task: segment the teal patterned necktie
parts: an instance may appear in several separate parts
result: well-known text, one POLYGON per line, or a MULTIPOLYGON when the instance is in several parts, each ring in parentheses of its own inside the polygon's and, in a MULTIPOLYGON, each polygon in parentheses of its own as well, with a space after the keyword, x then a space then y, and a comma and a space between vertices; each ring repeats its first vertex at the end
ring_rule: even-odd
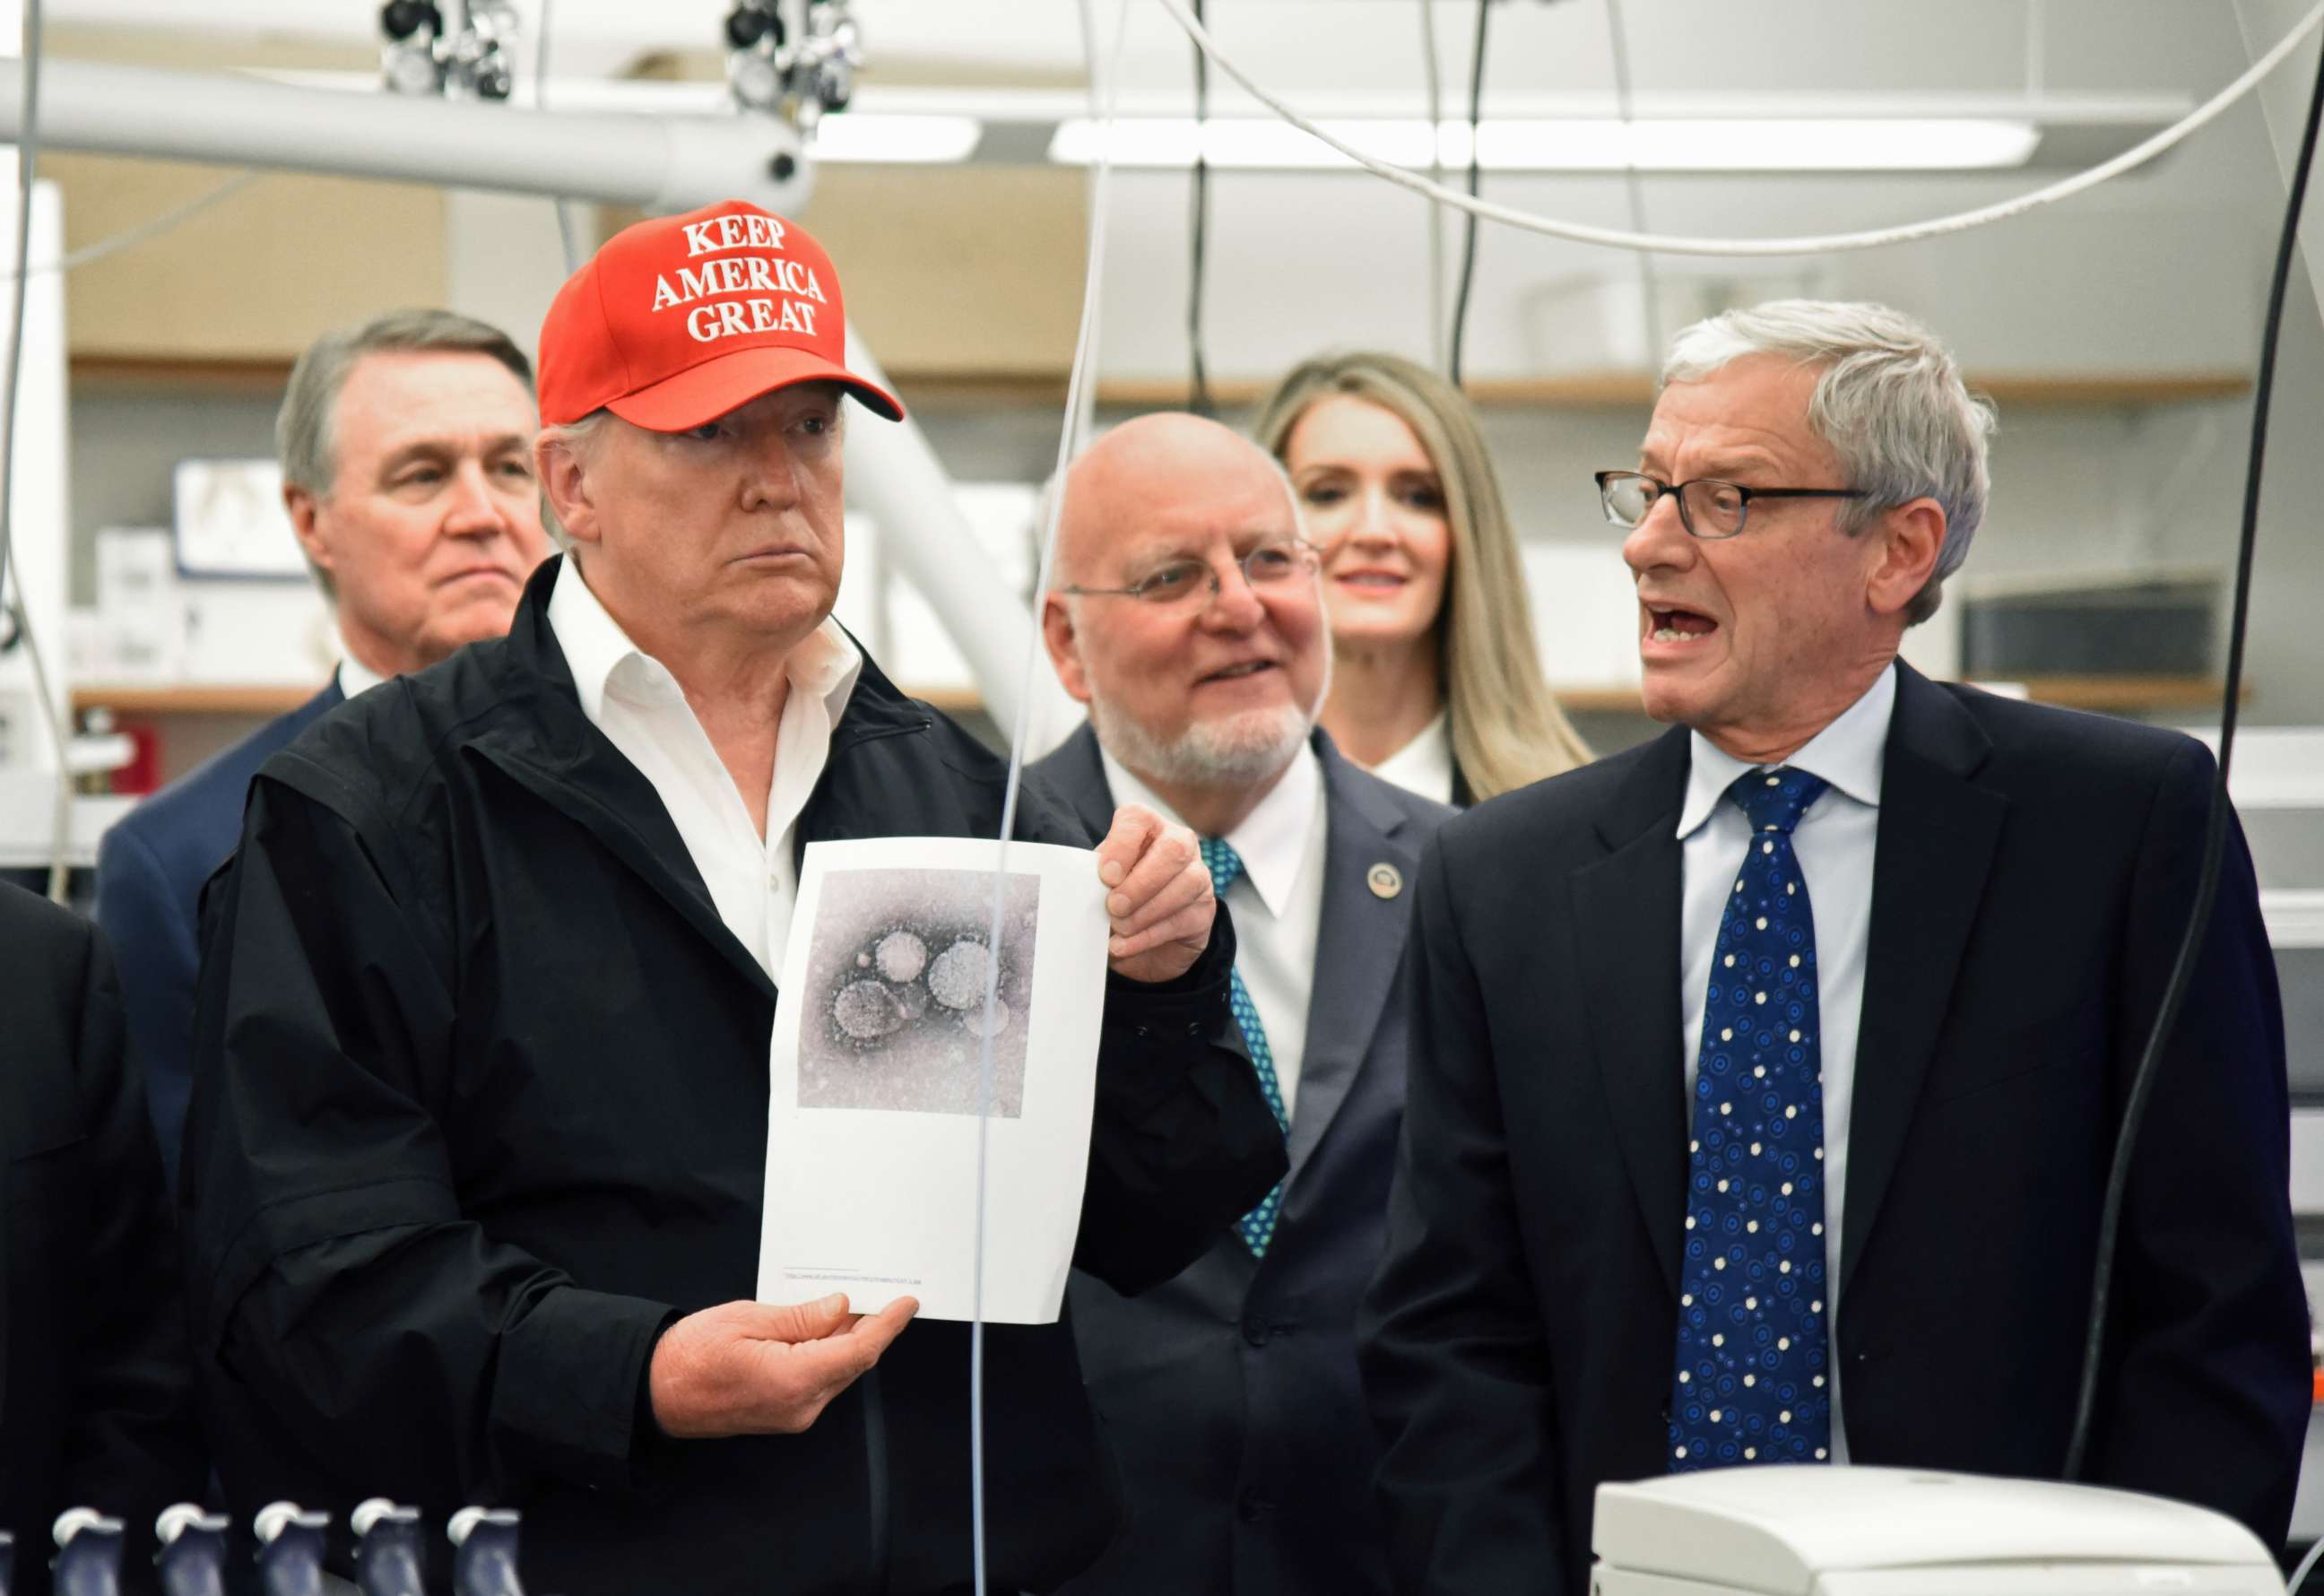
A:
MULTIPOLYGON (((1288 1120, 1266 1032, 1239 970, 1231 970, 1230 1005, 1246 1042, 1264 1098, 1287 1138, 1288 1120)), ((1273 1236, 1284 1187, 1279 1184, 1237 1224, 1240 1234, 1254 1257, 1263 1257, 1273 1236)), ((1222 902, 1231 883, 1244 872, 1243 863, 1233 848, 1222 839, 1205 838, 1200 841, 1201 855, 1211 874, 1216 897, 1222 902)))

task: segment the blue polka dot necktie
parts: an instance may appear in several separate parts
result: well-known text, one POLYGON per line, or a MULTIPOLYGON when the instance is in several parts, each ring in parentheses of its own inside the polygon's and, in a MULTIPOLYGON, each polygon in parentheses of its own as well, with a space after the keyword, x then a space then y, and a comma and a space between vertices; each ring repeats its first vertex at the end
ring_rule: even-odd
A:
MULTIPOLYGON (((1287 1137, 1288 1119, 1265 1029, 1238 969, 1230 971, 1230 1005, 1246 1042, 1262 1093, 1278 1125, 1287 1137)), ((1254 1257, 1263 1257, 1274 1233, 1283 1191, 1281 1183, 1237 1223, 1240 1233, 1254 1257)), ((1221 838, 1204 838, 1199 845, 1218 899, 1224 901, 1230 885, 1245 871, 1237 851, 1221 838)))
POLYGON ((1825 1312, 1823 1143, 1816 952, 1809 890, 1794 853, 1793 833, 1802 816, 1828 789, 1822 779, 1787 768, 1748 771, 1725 795, 1749 816, 1751 841, 1725 902, 1714 952, 1693 1097, 1677 1347, 1668 1431, 1672 1471, 1758 1462, 1819 1462, 1829 1458, 1828 1318, 1825 1312))

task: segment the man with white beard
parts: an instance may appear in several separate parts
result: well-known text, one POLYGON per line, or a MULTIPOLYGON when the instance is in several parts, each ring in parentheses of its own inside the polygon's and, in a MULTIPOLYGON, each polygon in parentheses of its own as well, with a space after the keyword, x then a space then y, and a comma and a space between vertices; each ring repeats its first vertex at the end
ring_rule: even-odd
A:
POLYGON ((1036 768, 1038 777, 1088 816, 1134 801, 1193 828, 1240 938, 1231 995, 1259 1083, 1289 1140, 1286 1182, 1179 1277, 1131 1300, 1077 1272, 1069 1296, 1087 1383, 1120 1461, 1130 1526, 1097 1564, 1065 1589, 1077 1596, 1201 1591, 1297 1596, 1385 1591, 1387 1576, 1370 1503, 1377 1445, 1363 1417, 1353 1351, 1353 1312, 1383 1244, 1385 1204, 1404 1098, 1406 1018, 1395 978, 1406 920, 1404 895, 1423 844, 1452 810, 1386 784, 1344 760, 1314 723, 1328 687, 1331 647, 1315 548, 1305 541, 1295 496, 1276 461, 1225 428, 1187 414, 1153 414, 1119 427, 1077 458, 1063 481, 1056 585, 1045 599, 1044 636, 1064 686, 1090 709, 1090 724, 1036 768))

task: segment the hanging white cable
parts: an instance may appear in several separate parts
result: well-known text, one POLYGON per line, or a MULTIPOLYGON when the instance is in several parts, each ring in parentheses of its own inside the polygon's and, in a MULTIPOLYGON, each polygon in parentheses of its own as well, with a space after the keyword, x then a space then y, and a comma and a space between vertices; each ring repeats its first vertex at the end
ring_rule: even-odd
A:
POLYGON ((2310 1573, 2324 1555, 2324 1537, 2312 1544, 2292 1573, 2286 1586, 2287 1596, 2298 1596, 2310 1573))
POLYGON ((2029 103, 2044 92, 2046 86, 2046 0, 2027 0, 2024 47, 2024 92, 2029 103))
MULTIPOLYGON (((547 93, 549 76, 550 26, 553 0, 539 0, 534 70, 534 109, 548 110, 547 93)), ((552 200, 558 228, 565 269, 568 276, 580 269, 582 255, 571 200, 559 197, 552 200)))
MULTIPOLYGON (((1605 0, 1611 67, 1617 97, 1618 119, 1626 129, 1633 123, 1633 88, 1630 71, 1626 23, 1619 0, 1605 0)), ((1649 365, 1656 362, 1664 346, 1659 299, 1659 281, 1651 251, 1637 251, 1646 357, 1649 365)), ((1624 167, 1626 198, 1631 229, 1643 235, 1647 229, 1642 175, 1635 161, 1628 161, 1624 167)))
MULTIPOLYGON (((13 549, 16 426, 26 320, 33 184, 38 157, 38 95, 42 39, 42 0, 25 0, 22 42, 22 124, 17 143, 18 210, 10 281, 9 342, 5 376, 0 378, 0 595, 5 595, 13 549)), ((19 645, 24 649, 39 712, 51 737, 57 763, 48 896, 60 906, 67 900, 69 848, 73 787, 66 731, 23 592, 21 577, 6 604, 19 645)))
MULTIPOLYGON (((1432 365, 1441 372, 1446 367, 1444 307, 1444 244, 1441 213, 1433 203, 1427 208, 1429 279, 1426 302, 1432 365)), ((1426 112, 1431 129, 1442 129, 1442 92, 1434 14, 1434 0, 1419 0, 1426 112)), ((1441 136, 1430 141, 1430 180, 1442 184, 1443 174, 1441 136)))
MULTIPOLYGON (((1111 59, 1102 71, 1092 0, 1077 0, 1099 146, 1091 167, 1084 293, 1053 480, 1058 488, 1046 497, 1034 586, 1035 623, 1028 633, 1009 761, 994 871, 989 949, 1001 947, 1006 899, 1008 852, 1014 826, 1031 720, 1034 676, 1043 650, 1038 614, 1052 577, 1065 467, 1087 438, 1094 386, 1091 375, 1099 337, 1111 171, 1108 152, 1118 97, 1121 51, 1128 32, 1130 0, 1120 0, 1111 59)), ((983 1296, 987 1216, 987 1178, 1000 963, 992 956, 986 961, 983 1022, 981 1028, 976 1192, 971 1327, 971 1410, 973 1537, 975 1596, 987 1596, 984 1462, 983 1296)))
POLYGON ((8 584, 14 545, 13 486, 14 420, 21 363, 22 340, 26 320, 33 176, 38 141, 37 125, 41 18, 39 0, 28 0, 23 20, 21 93, 23 115, 16 149, 18 209, 11 257, 9 316, 10 343, 5 374, 0 374, 0 599, 8 599, 13 613, 21 617, 22 601, 9 598, 8 584))
POLYGON ((1698 255, 1772 257, 1868 249, 1939 236, 1999 222, 2080 194, 2153 160, 2217 118, 2283 61, 2324 22, 2324 3, 2320 3, 2252 67, 2183 119, 2117 156, 2054 184, 1999 203, 1919 223, 1851 233, 1758 239, 1721 239, 1610 229, 1547 217, 1471 197, 1352 147, 1263 88, 1222 52, 1179 0, 1157 1, 1223 73, 1269 110, 1376 175, 1460 209, 1518 229, 1601 246, 1698 255))
MULTIPOLYGON (((253 171, 237 173, 194 198, 143 221, 52 260, 32 263, 27 269, 33 276, 69 272, 147 241, 179 226, 202 211, 244 189, 265 175, 253 171)), ((13 281, 14 270, 0 274, 0 281, 13 281)))

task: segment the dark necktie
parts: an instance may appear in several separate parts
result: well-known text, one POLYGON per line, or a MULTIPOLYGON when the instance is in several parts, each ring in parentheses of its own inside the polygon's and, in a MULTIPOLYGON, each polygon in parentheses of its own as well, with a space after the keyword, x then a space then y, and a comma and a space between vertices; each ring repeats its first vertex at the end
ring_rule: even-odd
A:
MULTIPOLYGON (((1231 970, 1230 986, 1231 1009, 1243 1034, 1262 1093, 1279 1126, 1287 1136, 1288 1120, 1266 1032, 1239 971, 1231 970)), ((1263 1257, 1274 1233, 1283 1190, 1279 1182, 1254 1209, 1239 1222, 1239 1231, 1253 1256, 1263 1257)), ((1231 882, 1245 872, 1237 851, 1221 838, 1203 838, 1198 846, 1212 877, 1216 896, 1222 903, 1231 882)))
POLYGON ((1826 1461, 1829 1455, 1828 1317, 1825 1312, 1823 1135, 1816 949, 1809 890, 1794 851, 1793 830, 1828 784, 1804 772, 1780 767, 1739 777, 1725 795, 1750 817, 1751 837, 1720 921, 1703 1022, 1691 1123, 1687 1214, 1669 1439, 1672 1471, 1757 1462, 1826 1461))

